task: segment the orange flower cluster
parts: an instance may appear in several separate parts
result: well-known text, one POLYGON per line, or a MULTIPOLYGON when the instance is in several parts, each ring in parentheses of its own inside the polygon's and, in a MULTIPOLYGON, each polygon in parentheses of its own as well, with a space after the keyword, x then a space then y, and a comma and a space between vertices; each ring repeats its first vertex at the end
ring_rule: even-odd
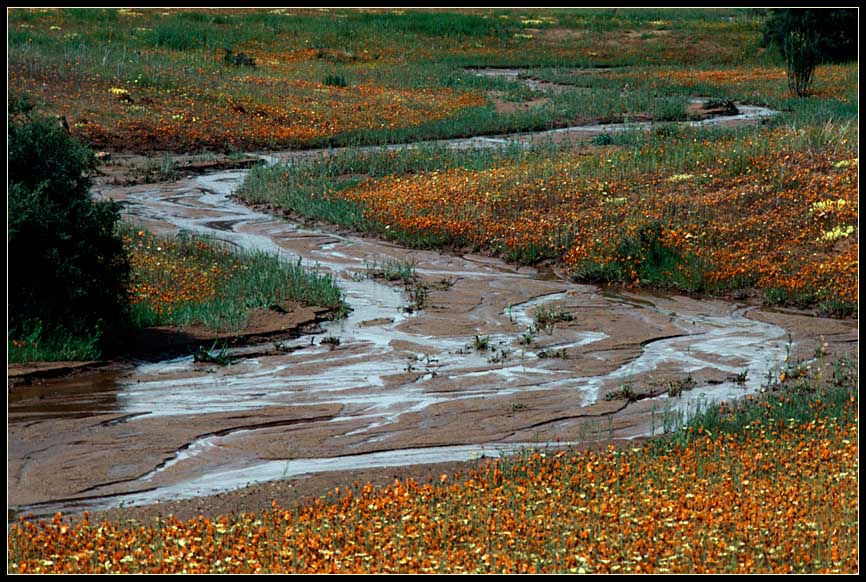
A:
POLYGON ((354 189, 341 192, 346 197, 365 206, 367 217, 389 228, 412 234, 444 238, 458 243, 481 246, 505 253, 531 248, 541 249, 546 253, 559 256, 568 249, 569 228, 586 207, 597 204, 592 192, 584 192, 580 180, 566 170, 567 162, 546 162, 540 165, 503 165, 480 171, 457 169, 369 181, 354 189))
MULTIPOLYGON (((557 257, 576 267, 587 261, 600 264, 633 258, 617 256, 624 240, 637 238, 639 230, 649 223, 662 224, 661 243, 685 256, 699 257, 706 263, 704 277, 723 286, 754 285, 762 289, 780 288, 856 304, 858 297, 858 193, 856 160, 836 160, 804 153, 786 154, 781 146, 772 146, 785 129, 757 138, 768 140, 768 151, 737 159, 748 169, 730 172, 723 148, 737 145, 716 143, 720 158, 697 168, 700 174, 640 174, 625 168, 620 179, 598 180, 596 171, 582 172, 581 159, 566 155, 555 160, 499 166, 481 172, 459 169, 368 181, 338 194, 363 205, 367 218, 411 240, 429 240, 482 247, 512 259, 529 261, 557 257)), ((613 164, 629 165, 623 160, 608 160, 613 164)))
MULTIPOLYGON (((707 189, 708 195, 685 191, 684 195, 692 199, 691 209, 703 208, 709 216, 736 216, 734 220, 708 220, 705 237, 711 241, 708 254, 714 265, 713 277, 720 282, 744 276, 755 279, 759 288, 774 288, 811 293, 849 303, 857 303, 859 294, 858 258, 859 246, 857 230, 859 207, 856 164, 835 169, 829 160, 814 159, 804 154, 778 154, 753 160, 751 171, 734 180, 722 180, 707 189)), ((693 239, 683 246, 696 254, 701 251, 700 242, 693 239)))
MULTIPOLYGON (((813 420, 799 426, 772 421, 770 414, 747 425, 744 435, 712 435, 698 431, 689 445, 662 452, 633 449, 626 451, 534 453, 488 465, 437 483, 398 482, 379 491, 366 484, 290 511, 275 506, 264 513, 184 522, 171 518, 154 524, 66 523, 59 514, 50 522, 13 524, 8 537, 8 564, 11 572, 122 573, 254 573, 263 572, 344 573, 552 573, 684 573, 857 572, 859 567, 858 535, 858 421, 813 420)), ((857 405, 853 397, 846 403, 853 419, 857 405)))
POLYGON ((97 147, 118 149, 184 151, 206 148, 214 150, 295 147, 318 143, 327 138, 360 131, 406 128, 447 118, 464 109, 485 105, 483 96, 444 88, 428 89, 406 89, 359 83, 344 87, 326 85, 320 82, 288 79, 284 76, 228 75, 212 67, 202 67, 197 71, 198 81, 191 83, 178 79, 174 88, 125 84, 119 88, 116 81, 72 75, 43 78, 10 73, 10 82, 19 90, 25 91, 48 103, 63 99, 63 109, 74 132, 97 147), (123 100, 117 97, 117 90, 125 91, 123 100))
POLYGON ((706 83, 725 85, 737 85, 742 83, 769 80, 786 80, 786 69, 767 67, 746 67, 744 68, 732 68, 701 70, 674 70, 662 72, 662 77, 672 79, 687 85, 691 84, 706 83))
POLYGON ((231 276, 231 269, 239 263, 231 261, 229 251, 217 248, 201 240, 188 243, 168 238, 159 238, 139 229, 134 235, 127 234, 122 237, 131 262, 130 300, 132 304, 143 304, 159 317, 169 317, 178 306, 191 303, 203 303, 216 296, 218 287, 231 276), (204 262, 202 255, 210 256, 213 260, 204 262), (194 252, 190 252, 189 244, 194 245, 194 252))

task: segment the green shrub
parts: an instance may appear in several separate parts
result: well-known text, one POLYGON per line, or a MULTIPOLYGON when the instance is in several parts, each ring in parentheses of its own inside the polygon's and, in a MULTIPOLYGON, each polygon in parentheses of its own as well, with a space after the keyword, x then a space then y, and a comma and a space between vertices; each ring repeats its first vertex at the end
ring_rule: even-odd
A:
POLYGON ((256 68, 256 62, 254 57, 243 52, 234 53, 232 49, 224 46, 224 56, 223 61, 226 65, 230 65, 238 67, 245 66, 253 68, 256 68))
POLYGON ((856 8, 842 9, 806 9, 789 8, 772 10, 765 23, 763 42, 766 46, 775 45, 787 59, 785 44, 790 33, 796 32, 809 38, 814 44, 814 55, 819 62, 837 62, 856 61, 858 57, 858 13, 856 8))
POLYGON ((575 268, 572 273, 572 278, 579 281, 606 283, 627 283, 634 282, 644 286, 655 286, 702 293, 713 291, 706 276, 710 266, 697 256, 686 254, 664 243, 665 226, 657 220, 640 225, 635 234, 623 237, 618 243, 612 257, 606 262, 586 261, 575 268))
POLYGON ((812 82, 817 64, 817 53, 815 41, 807 35, 797 31, 790 31, 784 40, 784 51, 786 58, 788 86, 791 94, 801 98, 808 95, 809 88, 812 82))
POLYGON ((592 144, 602 146, 610 145, 614 142, 613 138, 610 134, 606 133, 602 133, 593 137, 591 141, 592 144))
POLYGON ((87 174, 95 168, 95 159, 91 150, 67 134, 56 120, 36 116, 26 99, 11 99, 9 109, 8 152, 8 300, 10 340, 40 328, 43 337, 60 334, 92 338, 121 329, 126 317, 126 288, 129 264, 120 239, 114 231, 119 217, 119 204, 105 201, 94 201, 89 190, 92 182, 87 174))
POLYGON ((346 79, 343 75, 329 75, 324 78, 323 83, 325 85, 338 87, 343 88, 347 87, 348 83, 346 79))
POLYGON ((843 62, 857 59, 858 42, 857 9, 775 9, 765 23, 764 44, 777 46, 785 59, 787 67, 789 88, 792 94, 802 98, 807 95, 817 65, 822 62, 843 62))

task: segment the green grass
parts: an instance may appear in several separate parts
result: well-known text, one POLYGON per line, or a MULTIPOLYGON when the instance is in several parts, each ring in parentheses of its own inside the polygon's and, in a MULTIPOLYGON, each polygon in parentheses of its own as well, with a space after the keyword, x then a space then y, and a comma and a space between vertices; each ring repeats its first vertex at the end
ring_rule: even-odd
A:
MULTIPOLYGON (((636 189, 642 176, 661 173, 692 174, 696 189, 707 179, 700 170, 710 165, 732 177, 747 176, 756 157, 781 150, 806 151, 836 159, 857 156, 858 78, 856 64, 819 68, 813 99, 795 99, 788 96, 781 58, 771 50, 759 50, 764 12, 732 9, 646 10, 586 10, 357 11, 349 10, 301 10, 190 12, 141 11, 137 17, 111 10, 45 11, 10 11, 10 68, 12 75, 44 79, 60 74, 170 90, 191 84, 231 100, 250 100, 256 104, 292 103, 293 92, 282 81, 322 81, 337 87, 346 85, 477 92, 520 103, 546 96, 548 103, 509 114, 498 113, 492 104, 456 110, 450 117, 415 125, 338 131, 289 143, 267 142, 268 147, 346 146, 350 149, 312 162, 253 171, 239 194, 247 201, 275 203, 300 215, 383 236, 414 247, 475 247, 471 242, 444 232, 405 232, 371 219, 362 206, 340 195, 365 180, 455 168, 478 169, 563 157, 566 147, 544 146, 532 151, 458 152, 430 146, 402 152, 362 149, 358 146, 546 129, 588 120, 620 121, 644 115, 667 121, 688 119, 687 100, 694 96, 764 105, 783 111, 756 128, 660 126, 649 132, 612 132, 595 140, 595 146, 567 171, 604 191, 609 184, 636 189), (477 76, 464 68, 498 64, 530 68, 526 76, 571 86, 574 92, 538 92, 515 80, 477 76), (224 66, 222 50, 265 54, 281 66, 272 70, 224 66), (284 67, 291 50, 313 54, 284 67), (781 138, 770 136, 776 125, 797 129, 781 138), (770 75, 748 73, 751 66, 769 67, 770 75), (555 44, 545 40, 551 31, 562 36, 555 44)), ((724 291, 703 275, 712 267, 703 260, 642 239, 640 234, 620 242, 616 260, 578 264, 574 276, 586 281, 623 281, 637 276, 643 284, 703 293, 724 291)), ((534 243, 484 249, 524 264, 559 258, 558 246, 568 245, 582 225, 565 226, 556 244, 534 243)), ((851 314, 851 303, 837 305, 831 297, 790 296, 783 291, 767 290, 768 302, 783 304, 821 304, 822 312, 851 314)), ((642 233, 677 222, 677 216, 665 215, 654 221, 625 216, 642 233)), ((527 182, 548 178, 528 164, 527 182)), ((780 174, 775 190, 796 185, 780 174)), ((161 165, 148 170, 157 175, 174 169, 161 165)), ((747 275, 733 286, 753 284, 747 275)), ((609 194, 612 201, 622 198, 622 192, 609 194)))
POLYGON ((487 351, 490 347, 490 340, 489 336, 475 335, 474 339, 473 348, 477 351, 487 351))
POLYGON ((826 317, 836 317, 843 318, 856 316, 859 311, 859 304, 843 301, 829 293, 804 290, 793 291, 779 288, 771 288, 764 291, 764 301, 771 306, 780 306, 801 308, 805 309, 812 308, 820 315, 826 317))
MULTIPOLYGON (((183 12, 152 10, 14 10, 10 11, 9 60, 13 79, 50 80, 61 76, 173 91, 192 86, 206 90, 206 99, 248 99, 260 104, 292 102, 295 95, 287 84, 267 81, 351 80, 351 86, 363 85, 503 93, 506 100, 521 102, 541 96, 515 81, 478 77, 463 68, 496 65, 533 67, 532 76, 577 85, 590 82, 591 92, 549 94, 550 104, 502 116, 489 105, 460 110, 446 119, 398 127, 345 131, 290 143, 273 143, 273 147, 379 144, 551 128, 588 119, 618 120, 631 115, 648 114, 660 120, 684 119, 687 97, 704 88, 689 90, 668 82, 646 88, 631 80, 629 91, 621 91, 626 81, 606 80, 606 75, 588 75, 584 82, 569 77, 564 68, 605 66, 680 67, 763 64, 772 58, 755 48, 760 38, 762 21, 756 13, 742 10, 505 10, 433 11, 282 10, 183 12), (280 68, 225 67, 223 51, 271 52, 274 63, 289 59, 284 54, 311 49, 317 51, 314 56, 280 68), (644 44, 617 48, 617 42, 643 30, 644 44), (544 40, 545 31, 566 31, 563 40, 544 40)), ((60 98, 53 108, 68 114, 60 98)), ((726 97, 717 90, 709 95, 726 97)))
MULTIPOLYGON (((789 96, 785 78, 763 78, 759 75, 732 82, 722 75, 715 81, 701 81, 698 76, 704 72, 725 70, 714 63, 703 62, 686 68, 674 63, 609 71, 593 71, 589 69, 576 75, 571 67, 535 68, 526 73, 533 78, 573 87, 577 93, 590 99, 589 106, 594 115, 601 115, 606 109, 615 113, 618 108, 627 112, 645 112, 660 120, 678 120, 688 118, 683 111, 677 112, 676 106, 664 104, 691 97, 706 97, 712 100, 729 100, 748 104, 765 106, 787 113, 780 118, 785 123, 793 119, 815 123, 856 118, 858 113, 857 100, 857 66, 853 63, 841 67, 841 80, 829 76, 838 74, 833 68, 818 68, 815 87, 832 92, 833 96, 818 96, 807 100, 789 96)), ((780 63, 766 62, 762 66, 784 69, 780 63)), ((739 70, 733 68, 732 75, 739 70)))
POLYGON ((367 265, 369 277, 375 279, 384 279, 388 281, 400 281, 407 286, 414 284, 417 280, 417 276, 415 268, 415 263, 393 259, 387 259, 380 264, 376 262, 367 265))
MULTIPOLYGON (((219 283, 215 294, 200 301, 195 299, 178 303, 169 310, 155 309, 151 302, 134 303, 131 310, 133 326, 175 325, 182 326, 200 324, 212 329, 233 331, 241 329, 246 324, 249 310, 268 307, 285 300, 294 300, 308 305, 328 307, 334 310, 338 316, 344 315, 347 309, 342 292, 333 277, 302 266, 300 258, 296 263, 273 253, 239 250, 209 238, 188 236, 174 238, 156 237, 153 244, 161 244, 184 263, 183 269, 189 271, 215 267, 229 274, 219 283)), ((154 269, 141 269, 133 273, 132 279, 153 288, 159 288, 167 274, 158 266, 154 269)))
MULTIPOLYGON (((548 159, 566 159, 574 154, 573 144, 540 143, 527 150, 515 144, 502 150, 456 150, 433 144, 402 150, 348 148, 306 163, 254 168, 238 192, 238 196, 253 203, 276 203, 303 215, 365 230, 375 230, 375 226, 364 219, 362 209, 333 194, 356 185, 364 179, 406 175, 460 168, 478 171, 501 165, 539 162, 548 159)), ((713 127, 663 126, 651 131, 636 131, 608 134, 604 142, 614 147, 599 152, 596 148, 589 151, 602 154, 584 157, 570 168, 570 173, 603 185, 607 181, 627 181, 649 174, 661 172, 674 174, 691 172, 700 167, 716 167, 732 178, 749 173, 752 159, 782 149, 814 152, 841 158, 856 156, 857 128, 848 120, 833 120, 817 125, 796 119, 789 119, 786 125, 803 130, 771 138, 772 123, 763 129, 713 127)), ((544 177, 540 175, 526 175, 527 182, 544 177)))
POLYGON ((18 363, 42 361, 79 361, 99 359, 102 355, 99 346, 100 334, 98 328, 89 333, 85 332, 74 333, 63 329, 44 330, 40 321, 24 323, 23 329, 11 330, 7 333, 7 363, 18 363))
MULTIPOLYGON (((654 130, 607 133, 603 143, 618 146, 601 155, 583 158, 573 171, 590 181, 622 180, 655 172, 682 173, 723 161, 722 169, 734 177, 749 172, 751 159, 782 148, 826 153, 838 157, 856 155, 857 130, 849 116, 829 105, 818 105, 805 104, 790 114, 771 119, 764 130, 751 127, 731 128, 715 127, 661 126, 654 130), (803 130, 786 136, 783 143, 771 142, 767 135, 774 125, 785 125, 803 130)), ((432 144, 402 151, 351 148, 319 158, 312 163, 255 169, 240 192, 241 197, 254 202, 285 201, 285 207, 306 215, 348 225, 364 225, 359 209, 331 200, 321 192, 333 192, 353 186, 363 179, 458 168, 481 170, 497 165, 567 155, 572 146, 566 145, 540 144, 527 151, 515 145, 500 151, 490 150, 459 151, 432 144), (337 215, 333 221, 328 215, 337 215)))
MULTIPOLYGON (((527 169, 519 178, 524 183, 537 183, 550 179, 548 162, 574 160, 574 150, 567 144, 540 144, 529 150, 515 147, 500 151, 455 151, 436 145, 398 151, 379 149, 353 149, 337 152, 309 163, 254 169, 237 195, 250 202, 273 203, 306 216, 389 238, 414 247, 460 247, 472 245, 465 240, 437 232, 409 233, 369 219, 362 206, 340 194, 368 179, 436 172, 456 168, 481 171, 493 167, 519 166, 527 169)), ((612 203, 626 195, 649 175, 688 175, 698 189, 708 179, 697 169, 712 169, 715 177, 737 178, 750 175, 755 159, 780 151, 803 151, 836 159, 856 157, 857 129, 850 121, 835 121, 817 125, 794 120, 789 127, 798 131, 774 132, 774 124, 760 129, 674 126, 648 131, 610 134, 608 147, 584 146, 597 155, 579 157, 579 162, 567 164, 567 172, 599 191, 601 196, 612 203)), ((716 294, 730 289, 755 285, 747 273, 735 280, 717 281, 707 276, 713 266, 705 259, 667 247, 662 241, 666 225, 676 225, 682 218, 673 207, 654 220, 625 215, 623 221, 638 221, 635 236, 623 238, 613 256, 618 260, 586 261, 576 266, 572 274, 577 280, 595 282, 624 282, 638 279, 642 285, 676 289, 689 292, 716 294)), ((537 245, 523 245, 494 251, 513 261, 531 264, 543 259, 558 259, 558 250, 537 245)), ((796 167, 768 185, 772 193, 796 186, 796 167)), ((828 313, 851 313, 851 304, 835 305, 830 297, 817 299, 828 313)), ((796 298, 774 301, 770 291, 769 302, 791 304, 796 298)), ((816 298, 803 296, 799 303, 814 304, 816 298)), ((568 233, 561 234, 567 248, 568 233)), ((689 214, 700 210, 680 209, 689 214)))
MULTIPOLYGON (((357 231, 374 233, 384 236, 392 236, 411 246, 422 247, 434 247, 462 243, 446 237, 438 239, 434 236, 413 237, 407 233, 392 233, 382 225, 367 219, 361 206, 340 196, 340 191, 357 185, 365 179, 457 168, 483 169, 501 161, 523 159, 526 155, 522 149, 515 146, 502 151, 484 150, 459 151, 432 144, 409 149, 393 150, 382 148, 359 149, 351 148, 321 156, 309 163, 279 164, 268 167, 256 167, 249 172, 244 182, 235 192, 235 196, 249 203, 274 203, 301 216, 352 228, 357 231)), ((544 155, 543 151, 558 150, 557 145, 545 150, 533 152, 533 156, 544 155)))
POLYGON ((564 310, 561 306, 555 305, 550 306, 542 305, 535 310, 534 317, 535 328, 551 331, 556 322, 569 322, 574 320, 573 314, 564 310))
MULTIPOLYGON (((42 24, 49 23, 61 26, 61 33, 73 31, 84 37, 121 39, 132 48, 166 48, 182 51, 242 44, 268 45, 279 42, 290 48, 300 48, 306 45, 325 48, 333 47, 356 51, 423 49, 445 52, 456 43, 475 48, 521 48, 527 54, 522 59, 528 63, 559 63, 563 58, 554 56, 514 35, 532 29, 563 28, 589 31, 595 35, 646 27, 659 28, 653 21, 665 20, 669 24, 660 27, 682 30, 693 36, 708 35, 737 37, 760 30, 761 20, 742 10, 643 10, 624 12, 605 10, 483 10, 465 11, 391 10, 366 11, 350 10, 275 10, 202 12, 169 12, 145 9, 121 12, 111 9, 15 10, 9 16, 12 27, 24 24, 32 26, 25 31, 33 37, 51 34, 42 24)), ((568 45, 591 46, 591 39, 571 39, 568 45)), ((496 62, 496 54, 473 58, 496 62)))

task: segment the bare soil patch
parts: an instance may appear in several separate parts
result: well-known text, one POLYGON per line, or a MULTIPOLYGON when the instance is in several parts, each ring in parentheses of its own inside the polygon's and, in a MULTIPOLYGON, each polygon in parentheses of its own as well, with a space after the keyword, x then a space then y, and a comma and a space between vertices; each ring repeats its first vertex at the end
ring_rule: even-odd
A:
POLYGON ((552 101, 548 98, 541 98, 523 102, 507 101, 496 95, 492 95, 492 101, 495 107, 496 112, 500 114, 507 115, 518 113, 546 105, 552 101))
POLYGON ((544 42, 551 43, 560 43, 564 41, 575 40, 583 38, 587 32, 580 30, 562 28, 547 28, 545 29, 533 29, 538 39, 544 42))
POLYGON ((140 154, 113 152, 98 152, 97 156, 102 160, 96 178, 97 183, 116 185, 130 185, 152 183, 173 180, 183 177, 218 171, 238 169, 247 169, 264 162, 260 157, 248 155, 239 157, 222 154, 192 155, 165 152, 151 156, 140 154))

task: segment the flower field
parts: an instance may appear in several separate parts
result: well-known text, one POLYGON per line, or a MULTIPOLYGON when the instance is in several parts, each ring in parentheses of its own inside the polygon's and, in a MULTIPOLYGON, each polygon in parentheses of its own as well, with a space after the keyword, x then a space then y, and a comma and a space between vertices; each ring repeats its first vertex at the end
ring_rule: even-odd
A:
POLYGON ((217 288, 223 284, 240 265, 240 261, 227 249, 220 249, 201 240, 192 241, 187 245, 180 241, 167 238, 160 239, 143 230, 129 231, 123 238, 131 260, 132 278, 130 293, 132 305, 146 305, 159 317, 170 317, 179 306, 191 303, 209 301, 217 295, 217 288), (212 255, 208 262, 206 254, 212 255))
POLYGON ((392 88, 361 84, 348 88, 325 85, 321 82, 267 78, 267 72, 224 79, 216 77, 220 71, 214 71, 202 83, 174 88, 141 87, 133 83, 118 87, 97 78, 65 78, 48 86, 38 77, 21 81, 20 88, 46 100, 59 91, 75 100, 83 110, 73 123, 75 133, 96 147, 114 147, 120 136, 125 136, 126 147, 139 151, 203 150, 216 151, 235 151, 260 147, 292 147, 321 143, 335 135, 412 126, 443 119, 463 109, 483 105, 483 97, 466 92, 392 88), (267 101, 256 98, 255 94, 267 94, 267 101))
MULTIPOLYGON (((411 245, 473 247, 527 263, 550 259, 562 262, 580 280, 652 286, 706 293, 752 287, 761 290, 771 302, 817 305, 828 312, 849 313, 858 301, 858 225, 859 207, 856 131, 846 124, 828 124, 822 127, 801 129, 785 126, 748 131, 707 133, 701 130, 660 131, 630 144, 608 146, 590 157, 568 149, 536 154, 488 156, 479 163, 468 161, 438 170, 417 170, 409 154, 402 155, 409 167, 394 159, 395 172, 382 176, 373 168, 371 177, 353 185, 326 184, 305 195, 280 168, 257 170, 239 195, 274 200, 304 213, 303 196, 314 198, 318 204, 351 205, 355 210, 345 218, 345 225, 370 230, 411 245)), ((381 160, 351 160, 352 172, 378 167, 381 160)), ((325 174, 341 164, 331 160, 313 170, 325 174)))
MULTIPOLYGON (((580 66, 655 64, 733 63, 765 59, 761 50, 749 56, 740 48, 759 28, 760 22, 746 12, 714 11, 553 11, 485 10, 450 13, 441 11, 335 10, 47 9, 13 9, 10 13, 10 92, 31 94, 53 113, 67 117, 72 133, 99 148, 141 151, 236 151, 246 149, 301 147, 441 138, 566 124, 561 107, 498 118, 493 115, 492 92, 504 92, 515 100, 532 99, 512 83, 474 78, 463 67, 491 65, 580 66)), ((565 115, 574 119, 582 117, 572 104, 565 115)))
MULTIPOLYGON (((715 167, 698 176, 684 174, 656 175, 637 183, 610 181, 595 184, 573 177, 570 161, 539 168, 496 168, 480 174, 460 171, 411 179, 384 180, 345 195, 362 203, 373 220, 412 233, 446 234, 448 238, 494 249, 517 258, 563 257, 567 264, 580 268, 584 262, 620 265, 625 282, 640 283, 639 270, 648 257, 621 256, 624 241, 635 238, 646 224, 661 224, 657 243, 680 256, 694 256, 706 262, 709 284, 727 284, 747 278, 760 288, 802 289, 856 303, 858 245, 846 228, 857 224, 858 208, 856 163, 836 170, 831 162, 784 156, 751 159, 750 171, 738 177, 714 176, 715 167), (834 193, 836 204, 816 211, 829 192, 834 193), (551 177, 537 179, 541 173, 551 177)), ((662 273, 675 281, 673 272, 662 273)), ((647 249, 636 248, 636 254, 645 253, 647 249)))
POLYGON ((381 489, 354 484, 299 507, 209 519, 204 517, 184 522, 171 518, 148 524, 68 521, 57 515, 51 522, 31 523, 22 518, 12 526, 8 540, 8 570, 23 573, 183 573, 497 573, 855 573, 859 567, 858 531, 859 417, 852 385, 809 394, 775 396, 744 405, 714 408, 707 413, 716 423, 695 422, 678 437, 639 448, 622 447, 602 452, 538 451, 490 463, 461 475, 443 475, 434 483, 399 482, 381 489))
MULTIPOLYGON (((609 88, 626 88, 630 92, 652 91, 667 94, 703 95, 729 99, 747 103, 761 103, 784 109, 790 109, 797 106, 796 100, 792 100, 788 91, 786 71, 784 67, 757 64, 721 67, 683 67, 669 64, 665 66, 641 67, 626 67, 597 71, 582 71, 579 75, 567 69, 545 68, 533 70, 532 76, 539 79, 579 87, 598 89, 609 88)), ((815 86, 811 97, 822 100, 835 100, 846 103, 854 103, 857 99, 856 86, 857 66, 837 65, 818 65, 815 74, 815 86)))

